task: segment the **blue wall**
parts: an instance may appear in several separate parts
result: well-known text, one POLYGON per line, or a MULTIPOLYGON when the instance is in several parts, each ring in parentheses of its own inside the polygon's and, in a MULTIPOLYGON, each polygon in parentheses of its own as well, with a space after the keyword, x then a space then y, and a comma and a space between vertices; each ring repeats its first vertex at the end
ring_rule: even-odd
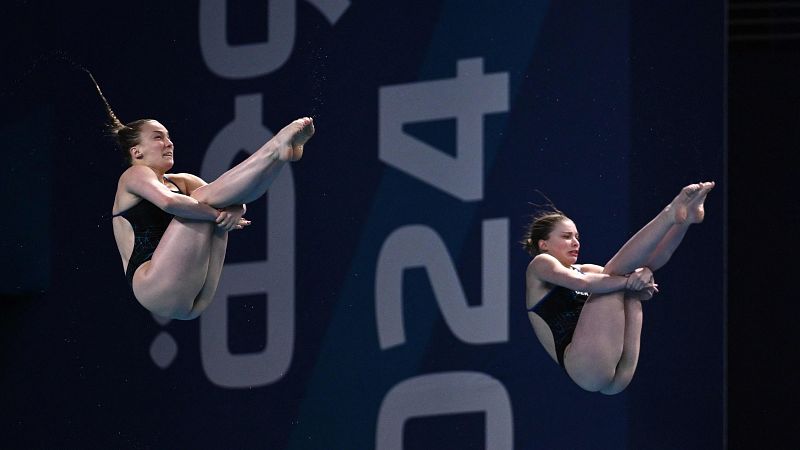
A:
POLYGON ((723 172, 722 5, 627 2, 440 2, 286 1, 248 1, 217 10, 207 1, 182 6, 147 1, 128 8, 98 2, 80 11, 71 6, 14 5, 3 31, 2 137, 9 170, 2 183, 9 219, 3 221, 0 333, 1 434, 16 446, 270 448, 721 448, 723 440, 723 172), (111 230, 109 213, 122 163, 102 131, 103 106, 78 64, 90 67, 122 121, 152 116, 166 125, 176 144, 176 169, 212 179, 296 117, 313 114, 318 128, 303 160, 286 169, 267 197, 247 206, 254 226, 231 236, 223 280, 214 305, 196 322, 158 321, 138 305, 127 288, 111 230), (539 189, 576 220, 582 235, 582 258, 601 264, 686 184, 709 178, 719 182, 707 205, 708 221, 691 229, 682 248, 657 276, 662 293, 646 306, 640 367, 630 389, 615 397, 586 393, 573 385, 536 342, 524 311, 524 271, 529 257, 516 245, 539 189))

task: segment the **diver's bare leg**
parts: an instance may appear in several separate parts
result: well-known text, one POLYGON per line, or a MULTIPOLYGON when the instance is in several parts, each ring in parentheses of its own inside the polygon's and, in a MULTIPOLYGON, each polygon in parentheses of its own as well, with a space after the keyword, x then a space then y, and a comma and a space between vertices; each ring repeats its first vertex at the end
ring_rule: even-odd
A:
POLYGON ((277 176, 281 168, 288 162, 299 160, 303 154, 304 145, 314 133, 314 126, 311 118, 302 118, 294 121, 282 129, 271 139, 244 161, 224 173, 220 177, 208 184, 194 190, 191 196, 200 202, 218 208, 248 203, 262 196, 277 176))
POLYGON ((206 280, 195 301, 189 314, 188 319, 193 319, 199 316, 210 304, 214 298, 222 273, 227 246, 228 232, 216 226, 211 238, 211 242, 208 268, 206 280))
POLYGON ((653 272, 664 265, 685 236, 686 230, 690 224, 702 222, 704 215, 703 203, 708 193, 714 186, 714 182, 704 182, 684 187, 675 199, 652 220, 627 241, 614 257, 606 264, 604 273, 623 275, 632 272, 639 267, 648 266, 653 272))
POLYGON ((151 259, 140 266, 134 274, 132 287, 137 300, 146 308, 155 314, 176 319, 189 319, 196 298, 206 283, 208 273, 215 222, 189 220, 175 217, 171 222, 160 241, 151 259))
POLYGON ((607 395, 613 395, 623 391, 628 386, 632 379, 638 363, 640 348, 641 334, 643 318, 642 306, 641 301, 637 298, 625 296, 625 325, 623 349, 620 359, 615 371, 614 376, 609 385, 599 391, 607 395))
POLYGON ((613 381, 623 351, 626 321, 624 299, 624 290, 605 294, 592 294, 583 307, 571 341, 564 352, 564 366, 571 379, 583 389, 594 392, 604 389, 613 381))
MULTIPOLYGON (((631 380, 638 361, 642 320, 641 302, 635 298, 627 298, 624 291, 591 295, 582 309, 572 340, 564 354, 564 363, 569 376, 583 389, 613 394, 622 391, 631 380)), ((632 272, 638 267, 647 266, 654 270, 664 265, 684 237, 689 224, 701 222, 704 216, 703 203, 707 194, 714 186, 714 182, 691 185, 683 188, 680 194, 649 223, 631 238, 604 267, 604 273, 620 275, 632 272)))

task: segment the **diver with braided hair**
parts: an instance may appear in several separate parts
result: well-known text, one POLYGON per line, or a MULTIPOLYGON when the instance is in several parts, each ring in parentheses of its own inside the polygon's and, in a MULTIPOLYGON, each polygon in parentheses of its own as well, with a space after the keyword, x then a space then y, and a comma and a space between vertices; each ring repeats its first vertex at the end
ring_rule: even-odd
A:
POLYGON ((190 173, 168 173, 174 165, 175 147, 165 126, 153 119, 141 119, 125 124, 118 119, 93 76, 89 73, 107 112, 110 131, 129 166, 120 176, 112 209, 114 235, 129 284, 137 301, 154 314, 171 318, 188 320, 198 317, 212 301, 221 275, 227 246, 228 232, 246 227, 251 223, 243 217, 248 203, 264 195, 280 171, 287 163, 299 160, 303 156, 304 144, 315 134, 313 120, 307 117, 295 120, 282 129, 245 160, 209 183, 190 173))

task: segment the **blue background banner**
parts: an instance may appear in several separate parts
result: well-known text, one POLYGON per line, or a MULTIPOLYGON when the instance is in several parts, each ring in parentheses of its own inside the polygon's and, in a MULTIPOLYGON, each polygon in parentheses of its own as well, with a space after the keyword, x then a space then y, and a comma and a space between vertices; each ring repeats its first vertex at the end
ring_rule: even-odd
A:
POLYGON ((47 5, 14 2, 2 28, 2 140, 7 163, 0 185, 7 216, 1 225, 0 336, 0 435, 13 447, 365 449, 722 448, 724 413, 724 167, 722 3, 490 1, 204 1, 178 4, 148 1, 126 6, 105 2, 47 5), (175 144, 175 172, 191 172, 210 180, 247 156, 292 119, 311 114, 318 128, 302 160, 286 168, 265 197, 247 206, 253 226, 231 235, 224 274, 214 304, 197 320, 187 322, 156 319, 138 304, 129 291, 112 234, 110 212, 117 180, 125 165, 103 132, 104 108, 82 66, 91 70, 122 121, 154 117, 167 127, 175 144), (582 391, 553 363, 534 336, 524 308, 524 272, 530 257, 516 244, 542 192, 577 222, 582 238, 581 261, 602 264, 686 184, 715 179, 718 185, 707 201, 707 222, 693 227, 668 265, 656 274, 661 293, 645 306, 641 357, 636 377, 624 393, 611 397, 582 391))

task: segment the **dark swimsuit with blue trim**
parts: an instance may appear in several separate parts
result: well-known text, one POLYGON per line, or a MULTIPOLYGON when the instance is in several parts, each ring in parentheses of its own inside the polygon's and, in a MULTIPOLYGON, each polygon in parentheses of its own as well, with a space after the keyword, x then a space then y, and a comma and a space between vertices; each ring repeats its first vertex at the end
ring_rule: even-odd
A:
MULTIPOLYGON (((135 237, 133 249, 127 265, 126 274, 129 284, 132 289, 132 282, 136 269, 145 262, 150 260, 163 235, 174 216, 164 211, 145 199, 142 199, 139 203, 123 212, 113 215, 112 217, 122 216, 131 224, 135 237)), ((173 192, 185 195, 175 183, 165 177, 165 179, 174 185, 178 190, 173 192)))
MULTIPOLYGON (((564 287, 555 285, 550 292, 543 297, 533 308, 527 311, 535 313, 547 323, 553 335, 558 363, 564 368, 564 353, 566 348, 571 341, 582 309, 589 296, 588 293, 574 291, 564 287)), ((574 270, 579 270, 573 267, 574 270)))

